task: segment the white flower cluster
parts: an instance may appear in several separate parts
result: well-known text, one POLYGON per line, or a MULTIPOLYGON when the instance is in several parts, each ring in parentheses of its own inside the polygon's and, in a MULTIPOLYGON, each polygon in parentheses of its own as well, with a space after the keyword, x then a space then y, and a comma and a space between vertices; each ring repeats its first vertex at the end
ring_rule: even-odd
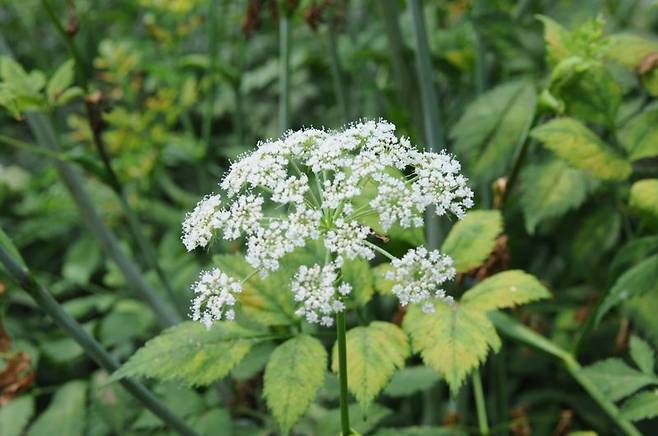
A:
POLYGON ((199 279, 193 286, 195 296, 192 302, 192 312, 191 316, 193 320, 202 322, 207 328, 211 327, 213 321, 222 319, 233 320, 235 315, 233 308, 236 299, 234 294, 240 293, 242 289, 240 282, 228 276, 217 268, 207 271, 202 271, 199 279))
MULTIPOLYGON (((254 151, 243 156, 232 165, 220 184, 224 194, 207 196, 184 218, 182 240, 188 251, 198 247, 206 247, 217 234, 228 240, 245 238, 247 262, 264 276, 278 269, 281 257, 318 239, 328 252, 329 263, 318 270, 310 268, 298 277, 295 298, 303 304, 300 314, 312 322, 314 313, 320 323, 327 324, 329 314, 335 312, 340 300, 336 285, 327 285, 328 277, 347 259, 374 258, 373 245, 367 239, 373 231, 360 220, 365 217, 376 215, 382 228, 386 231, 396 223, 405 228, 422 225, 423 212, 431 205, 439 216, 450 212, 459 217, 472 205, 472 194, 460 172, 460 164, 451 155, 419 151, 405 138, 396 138, 394 125, 382 120, 353 123, 341 131, 309 129, 286 133, 282 138, 261 142, 254 151), (326 278, 309 281, 312 273, 326 278), (313 283, 318 289, 310 290, 309 283, 313 283)), ((410 292, 407 297, 401 292, 402 303, 423 299, 410 292)))
POLYGON ((444 290, 438 287, 444 282, 453 278, 456 274, 452 260, 449 256, 443 255, 437 250, 429 251, 423 247, 408 251, 401 259, 394 259, 391 263, 394 268, 386 274, 386 278, 395 282, 392 291, 399 299, 402 306, 412 303, 418 303, 423 304, 423 312, 434 312, 434 307, 430 299, 445 299, 452 302, 452 298, 446 295, 444 290))
POLYGON ((303 317, 310 323, 316 323, 327 327, 333 325, 333 314, 344 310, 344 304, 336 297, 349 295, 352 287, 347 283, 343 283, 336 288, 336 283, 338 275, 335 265, 330 263, 323 266, 316 264, 310 267, 302 265, 294 276, 291 287, 295 301, 303 304, 295 313, 303 317))

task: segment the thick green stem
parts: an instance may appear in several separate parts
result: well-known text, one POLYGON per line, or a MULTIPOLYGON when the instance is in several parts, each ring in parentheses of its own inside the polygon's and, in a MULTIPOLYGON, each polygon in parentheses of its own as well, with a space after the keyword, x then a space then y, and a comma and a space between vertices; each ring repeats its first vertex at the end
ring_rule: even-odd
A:
POLYGON ((289 86, 290 64, 290 20, 286 13, 282 11, 279 21, 279 129, 281 134, 290 128, 290 103, 289 86))
MULTIPOLYGON (((415 39, 417 73, 421 91, 421 99, 427 149, 433 152, 437 152, 441 150, 445 141, 444 133, 438 106, 438 99, 433 81, 430 51, 426 31, 422 5, 420 0, 411 0, 410 5, 413 18, 413 24, 415 39)), ((429 249, 437 249, 442 236, 442 232, 438 216, 434 212, 433 208, 429 208, 425 215, 425 223, 427 244, 429 249)))
MULTIPOLYGON (((124 276, 128 285, 134 287, 136 292, 153 310, 160 324, 164 327, 179 323, 181 318, 158 294, 146 281, 136 265, 126 255, 120 247, 116 237, 104 222, 99 212, 84 187, 83 181, 79 173, 68 163, 60 161, 55 161, 55 165, 61 178, 79 209, 82 218, 92 234, 99 242, 103 250, 117 265, 124 276)), ((53 151, 59 150, 58 140, 51 123, 42 113, 26 114, 27 120, 39 145, 45 149, 53 151)))
MULTIPOLYGON (((108 372, 115 372, 119 367, 118 362, 64 310, 46 289, 39 284, 35 280, 1 244, 0 247, 0 262, 5 268, 11 277, 33 298, 40 308, 50 316, 68 335, 72 337, 97 364, 108 372)), ((120 382, 125 389, 165 423, 181 435, 196 435, 195 431, 157 399, 147 388, 140 383, 131 379, 122 379, 120 382)))
POLYGON ((486 405, 484 397, 481 379, 479 370, 476 370, 472 376, 473 391, 477 413, 478 423, 479 430, 482 435, 489 435, 489 428, 486 409, 486 405))
POLYGON ((625 435, 632 436, 640 436, 641 434, 631 422, 621 416, 620 412, 616 405, 608 399, 602 391, 583 374, 583 369, 578 362, 572 355, 549 340, 533 331, 507 315, 497 312, 491 312, 489 317, 498 330, 507 336, 519 341, 560 360, 571 375, 625 435))
POLYGON ((340 408, 342 436, 347 436, 351 434, 349 419, 349 403, 347 379, 347 362, 346 339, 346 332, 345 311, 336 312, 337 341, 338 347, 339 379, 340 389, 340 408))

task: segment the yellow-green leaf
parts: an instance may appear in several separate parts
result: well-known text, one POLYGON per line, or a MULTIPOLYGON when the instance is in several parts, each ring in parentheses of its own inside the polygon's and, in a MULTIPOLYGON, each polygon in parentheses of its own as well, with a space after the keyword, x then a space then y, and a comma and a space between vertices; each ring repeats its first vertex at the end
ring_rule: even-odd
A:
POLYGON ((376 291, 382 294, 391 294, 392 287, 394 286, 395 282, 386 278, 387 273, 393 270, 393 266, 389 263, 383 263, 371 269, 373 275, 374 283, 374 287, 376 291))
POLYGON ((63 63, 55 72, 46 85, 46 94, 49 100, 53 102, 72 84, 74 77, 74 61, 69 59, 69 60, 63 63))
POLYGON ((537 15, 537 17, 544 25, 544 39, 547 45, 547 54, 549 62, 554 65, 563 59, 569 56, 570 52, 569 45, 569 41, 571 38, 569 31, 556 21, 546 16, 541 15, 537 15))
MULTIPOLYGON (((385 388, 396 369, 404 367, 405 360, 410 353, 410 349, 407 336, 400 328, 391 323, 375 321, 367 327, 356 327, 347 332, 347 360, 348 388, 356 398, 362 408, 366 409, 380 391, 385 388)), ((332 370, 338 373, 338 353, 337 346, 333 348, 332 370)))
POLYGON ((586 170, 597 178, 609 180, 625 180, 631 173, 631 164, 618 154, 600 139, 597 135, 576 119, 570 118, 557 118, 532 130, 532 136, 539 140, 549 149, 575 167, 586 170))
POLYGON ((184 322, 168 329, 158 336, 150 340, 141 348, 118 370, 113 374, 110 380, 115 381, 124 377, 141 376, 165 380, 179 380, 190 385, 207 385, 223 377, 230 372, 249 351, 254 344, 265 338, 266 332, 247 329, 236 324, 227 322, 216 323, 209 331, 199 322, 184 322))
POLYGON ((482 264, 487 258, 494 248, 496 243, 496 237, 503 231, 503 221, 501 211, 493 210, 479 210, 469 212, 451 229, 442 246, 442 252, 452 257, 457 272, 465 272, 482 264))
POLYGON ((637 35, 627 34, 615 34, 610 36, 606 39, 605 54, 608 58, 616 61, 630 68, 636 68, 646 56, 654 52, 658 52, 658 42, 637 35))
POLYGON ((281 427, 284 434, 288 433, 291 428, 306 411, 315 397, 319 389, 323 385, 327 364, 327 354, 321 342, 309 335, 303 334, 290 339, 279 346, 272 354, 265 370, 264 379, 264 396, 275 418, 281 427))
POLYGON ((355 303, 360 306, 364 305, 371 299, 374 292, 374 282, 373 275, 368 262, 364 259, 358 258, 357 259, 345 260, 341 268, 342 277, 345 282, 349 283, 352 287, 352 293, 355 303))
POLYGON ((500 340, 493 325, 484 312, 468 305, 452 304, 437 301, 434 313, 424 313, 418 305, 411 306, 404 319, 403 328, 410 336, 414 352, 419 352, 425 364, 439 372, 449 384, 451 391, 455 394, 468 374, 485 360, 490 349, 497 351, 501 346, 500 340))
POLYGON ((549 291, 533 276, 521 270, 510 270, 493 275, 475 286, 466 292, 461 299, 461 304, 470 308, 485 311, 513 307, 541 299, 550 297, 549 291))
POLYGON ((634 183, 631 188, 630 195, 630 206, 641 214, 654 220, 658 220, 658 179, 644 179, 634 183))

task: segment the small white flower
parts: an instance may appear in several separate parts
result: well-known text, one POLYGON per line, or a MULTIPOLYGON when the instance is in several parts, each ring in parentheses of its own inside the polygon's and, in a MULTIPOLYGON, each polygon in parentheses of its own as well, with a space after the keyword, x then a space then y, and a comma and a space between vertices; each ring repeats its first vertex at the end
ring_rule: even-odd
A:
POLYGON ((303 304, 295 313, 303 317, 310 323, 320 324, 327 327, 333 325, 333 314, 343 311, 345 306, 337 297, 337 292, 344 297, 351 292, 351 286, 347 283, 343 283, 336 289, 335 282, 339 276, 333 263, 322 266, 316 264, 310 267, 302 265, 294 276, 291 286, 295 301, 303 304))
POLYGON ((241 292, 241 283, 230 277, 217 268, 207 271, 202 271, 198 281, 192 286, 195 296, 192 302, 191 311, 191 316, 193 320, 202 322, 207 328, 211 327, 214 321, 224 320, 233 320, 235 315, 233 308, 236 301, 235 293, 236 294, 241 292))
POLYGON ((325 247, 331 252, 337 255, 336 261, 338 265, 341 265, 344 258, 351 259, 359 257, 370 259, 374 258, 375 254, 373 250, 364 243, 366 239, 371 232, 369 228, 354 221, 346 221, 342 218, 338 218, 335 222, 333 227, 329 230, 325 236, 325 247))
POLYGON ((230 240, 239 238, 241 234, 252 234, 257 232, 260 228, 260 220, 263 219, 263 197, 251 194, 244 194, 237 198, 233 203, 229 211, 229 217, 224 222, 224 238, 230 240))
POLYGON ((448 256, 442 254, 437 250, 429 251, 423 247, 408 251, 401 259, 396 259, 391 262, 393 269, 387 273, 386 278, 395 282, 392 291, 398 298, 402 306, 412 303, 418 303, 423 304, 423 310, 430 312, 434 310, 434 306, 429 302, 432 298, 437 299, 452 300, 440 286, 448 280, 454 278, 456 272, 452 265, 452 259, 448 256))
POLYGON ((213 235, 213 231, 222 226, 228 216, 220 212, 221 199, 219 195, 208 195, 200 200, 193 211, 187 213, 182 225, 182 241, 188 251, 190 251, 197 247, 205 247, 209 242, 213 235))
POLYGON ((423 225, 422 208, 418 209, 418 202, 414 197, 414 192, 405 180, 385 174, 380 178, 377 196, 369 204, 378 212, 381 225, 384 230, 388 230, 394 223, 398 222, 402 227, 407 228, 414 226, 418 227, 423 225))

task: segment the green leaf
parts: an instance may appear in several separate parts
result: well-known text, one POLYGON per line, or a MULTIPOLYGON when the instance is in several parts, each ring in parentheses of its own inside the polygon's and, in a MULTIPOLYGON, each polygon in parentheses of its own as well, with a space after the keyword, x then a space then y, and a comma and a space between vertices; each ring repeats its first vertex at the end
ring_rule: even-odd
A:
MULTIPOLYGON (((347 331, 347 356, 348 388, 353 393, 361 407, 366 410, 370 404, 380 391, 385 388, 396 369, 404 367, 404 363, 410 352, 407 336, 400 328, 393 324, 385 322, 376 321, 365 327, 357 327, 347 331)), ((333 351, 332 368, 334 372, 338 373, 338 350, 335 344, 333 351)))
POLYGON ((82 381, 73 381, 65 384, 57 390, 45 412, 40 415, 37 419, 30 427, 27 436, 51 436, 54 430, 63 435, 72 436, 83 436, 85 428, 85 417, 87 390, 87 383, 82 381))
POLYGON ((623 315, 629 318, 633 326, 642 333, 645 338, 651 341, 654 348, 658 348, 658 317, 655 316, 658 311, 658 300, 653 293, 647 293, 629 299, 622 304, 621 308, 623 315))
POLYGON ((466 272, 482 264, 494 249, 497 236, 503 231, 503 218, 499 210, 475 210, 467 213, 464 218, 455 224, 448 234, 442 246, 442 252, 452 257, 457 272, 466 272))
POLYGON ((185 322, 168 329, 158 336, 150 340, 141 348, 118 370, 111 376, 110 381, 115 381, 125 377, 142 376, 165 380, 179 380, 191 385, 207 385, 223 377, 231 371, 235 366, 249 351, 255 343, 265 339, 266 332, 252 330, 227 322, 216 323, 209 331, 199 322, 185 322))
POLYGON ((658 384, 658 379, 654 376, 645 374, 630 367, 622 360, 618 358, 609 358, 582 369, 583 374, 591 380, 610 400, 615 401, 619 400, 646 386, 658 384))
POLYGON ((513 307, 541 299, 549 298, 551 293, 533 276, 520 270, 509 270, 493 275, 475 286, 466 292, 461 299, 461 304, 469 308, 484 311, 488 311, 505 308, 513 307))
POLYGON ((632 118, 619 130, 618 135, 619 141, 626 151, 629 159, 633 161, 658 155, 658 106, 653 105, 632 118))
POLYGON ((561 216, 567 212, 580 206, 585 200, 594 183, 593 179, 584 171, 570 167, 567 163, 559 159, 553 159, 540 164, 531 164, 525 167, 520 174, 521 193, 520 202, 523 212, 527 231, 531 234, 535 231, 537 225, 545 219, 561 216))
POLYGON ((101 320, 99 336, 101 341, 104 346, 113 346, 128 342, 143 337, 148 337, 149 330, 156 325, 155 318, 151 309, 145 303, 131 299, 124 299, 117 302, 115 306, 109 314, 101 320))
POLYGON ((605 55, 610 59, 620 63, 625 66, 634 69, 638 66, 645 57, 654 52, 658 52, 658 42, 632 34, 616 34, 606 37, 605 55))
MULTIPOLYGON (((299 250, 284 257, 281 261, 281 265, 278 271, 270 273, 264 280, 257 275, 252 276, 243 286, 243 290, 239 295, 239 311, 254 321, 266 326, 277 325, 288 325, 295 322, 297 318, 295 314, 295 305, 290 287, 290 282, 300 264, 311 264, 318 261, 315 255, 306 251, 299 250)), ((213 257, 214 263, 227 274, 241 280, 252 274, 254 270, 240 254, 224 254, 213 257)))
MULTIPOLYGON (((378 424, 382 420, 392 414, 391 410, 374 402, 365 412, 358 404, 350 404, 348 409, 350 420, 350 425, 356 436, 369 434, 378 424)), ((334 409, 327 412, 318 420, 316 432, 311 434, 319 436, 336 436, 341 434, 340 421, 340 409, 334 409)))
POLYGON ((410 336, 414 352, 419 352, 425 364, 439 372, 448 383, 453 394, 455 394, 468 374, 485 360, 490 349, 497 351, 501 344, 495 329, 483 311, 466 305, 437 302, 434 313, 425 313, 416 305, 410 307, 404 319, 403 328, 410 336))
POLYGON ((620 414, 622 418, 632 421, 638 421, 646 419, 650 419, 658 416, 658 390, 638 393, 624 402, 621 408, 620 414))
POLYGON ((591 122, 610 126, 614 125, 617 112, 621 103, 622 90, 606 67, 600 62, 582 58, 578 56, 572 56, 561 61, 554 69, 551 76, 550 93, 564 103, 566 113, 576 118, 591 122))
POLYGON ((22 396, 14 398, 0 408, 0 433, 4 436, 21 436, 30 419, 34 413, 34 398, 30 395, 22 395, 22 396))
POLYGON ((453 425, 447 425, 443 427, 433 426, 420 426, 387 428, 383 428, 374 433, 374 436, 469 436, 468 432, 461 430, 453 425))
POLYGON ((631 268, 621 275, 607 294, 597 310, 594 324, 598 325, 605 314, 611 309, 629 298, 646 293, 650 291, 658 290, 658 255, 654 255, 631 268))
POLYGON ((579 121, 572 118, 557 118, 532 130, 531 135, 542 142, 546 147, 553 151, 556 155, 570 163, 574 167, 586 170, 596 177, 605 180, 625 180, 631 174, 631 167, 629 163, 601 140, 598 136, 579 121))
POLYGON ((525 140, 529 128, 534 118, 536 102, 536 92, 531 82, 519 81, 500 85, 483 94, 467 107, 464 113, 450 133, 451 138, 455 141, 455 151, 465 162, 472 163, 469 173, 483 181, 488 181, 503 174, 508 167, 515 151, 519 144, 525 140))
POLYGON ((630 356, 641 371, 648 375, 654 375, 654 365, 655 357, 654 350, 643 340, 637 336, 633 335, 630 339, 630 356))
POLYGON ((658 254, 658 236, 647 236, 633 239, 622 246, 622 248, 617 252, 610 265, 609 269, 611 277, 617 277, 623 271, 654 254, 658 254))
POLYGON ((84 285, 88 283, 91 276, 99 266, 101 261, 101 252, 98 243, 90 237, 82 237, 70 246, 66 252, 62 273, 63 277, 77 284, 84 285))
POLYGON ((404 397, 429 389, 440 380, 440 376, 434 369, 424 366, 415 366, 398 369, 394 374, 390 382, 384 391, 384 394, 391 397, 404 397))
POLYGON ((49 101, 55 102, 58 98, 66 89, 70 87, 73 82, 74 76, 74 60, 69 59, 58 68, 46 85, 46 94, 49 101))
MULTIPOLYGON (((192 389, 171 382, 156 385, 153 391, 170 410, 174 411, 180 417, 185 418, 202 413, 206 407, 202 397, 192 389)), ((142 409, 140 414, 136 421, 132 424, 132 428, 141 430, 163 428, 167 425, 148 409, 142 409)))
POLYGON ((586 276, 590 270, 617 242, 621 233, 622 219, 621 215, 613 205, 597 204, 597 207, 580 222, 574 235, 569 243, 570 255, 576 270, 586 276))
POLYGON ((374 293, 374 279, 368 262, 364 259, 358 258, 359 259, 345 260, 341 268, 342 276, 343 280, 351 285, 355 303, 359 306, 365 305, 372 297, 374 293))
POLYGON ((632 208, 641 214, 648 217, 653 220, 658 220, 658 179, 644 179, 636 182, 631 186, 629 203, 632 208))
POLYGON ((264 379, 264 395, 268 405, 284 433, 287 434, 300 417, 304 414, 318 393, 319 388, 323 385, 327 362, 327 354, 321 342, 307 334, 301 334, 283 343, 273 352, 265 370, 264 379))
POLYGON ((245 381, 253 377, 264 369, 272 353, 276 347, 274 343, 268 341, 255 345, 244 358, 231 372, 231 378, 238 381, 245 381))

